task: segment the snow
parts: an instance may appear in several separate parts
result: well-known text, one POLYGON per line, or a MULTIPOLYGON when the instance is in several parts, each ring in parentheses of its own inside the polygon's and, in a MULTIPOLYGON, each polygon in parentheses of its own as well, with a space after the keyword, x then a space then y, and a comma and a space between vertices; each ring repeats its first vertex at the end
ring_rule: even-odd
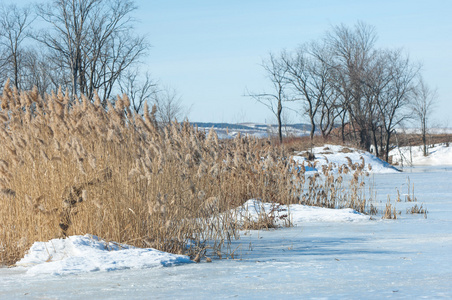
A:
MULTIPOLYGON (((192 262, 187 256, 170 254, 150 248, 143 249, 113 242, 107 242, 95 236, 87 234, 83 236, 71 236, 64 239, 53 239, 47 242, 35 242, 22 260, 16 263, 16 266, 25 268, 28 275, 50 274, 58 275, 80 274, 101 271, 114 271, 126 269, 140 269, 178 265, 192 262)), ((279 217, 290 214, 291 225, 300 226, 305 222, 337 222, 369 220, 368 216, 359 213, 351 209, 342 209, 338 210, 300 205, 287 206, 261 202, 257 200, 248 200, 238 212, 245 219, 257 220, 259 213, 274 214, 280 226, 284 226, 284 219, 279 217)))
POLYGON ((289 224, 292 226, 302 226, 307 222, 349 222, 369 220, 369 216, 360 213, 352 209, 347 208, 343 209, 334 209, 296 204, 293 204, 288 206, 275 203, 264 203, 258 200, 252 199, 246 202, 242 207, 238 209, 239 220, 244 220, 257 221, 260 215, 264 213, 274 218, 276 225, 281 227, 289 224))
MULTIPOLYGON (((87 273, 101 271, 113 271, 127 269, 141 269, 157 267, 178 265, 192 262, 187 256, 170 254, 150 248, 143 249, 113 242, 107 242, 95 236, 87 234, 83 236, 71 236, 64 239, 53 239, 47 242, 35 242, 22 260, 16 263, 16 267, 24 267, 28 275, 50 274, 55 275, 63 275, 87 273)), ((368 216, 359 213, 351 209, 331 209, 294 204, 289 206, 262 202, 254 199, 246 202, 238 211, 239 215, 249 220, 257 220, 260 213, 273 214, 279 226, 284 226, 289 217, 283 217, 290 215, 291 226, 300 226, 305 222, 337 222, 369 220, 368 216)))
POLYGON ((429 145, 427 149, 428 149, 428 156, 423 156, 423 146, 402 147, 392 150, 389 154, 393 156, 393 162, 402 165, 407 166, 411 165, 418 166, 425 166, 452 165, 452 146, 447 146, 445 143, 440 145, 429 145))
MULTIPOLYGON (((316 170, 321 171, 324 164, 326 166, 330 163, 334 163, 333 172, 337 172, 339 166, 348 164, 348 160, 347 157, 350 158, 353 164, 362 162, 361 158, 364 159, 365 166, 364 170, 373 173, 391 173, 398 172, 398 169, 368 152, 348 147, 327 144, 321 147, 314 147, 310 152, 314 154, 315 158, 312 164, 316 164, 316 170), (368 169, 368 165, 371 165, 371 170, 368 169)), ((300 155, 304 153, 302 151, 293 157, 297 162, 302 163, 306 166, 307 162, 306 158, 300 155)))
POLYGON ((53 239, 47 242, 35 242, 29 250, 25 257, 16 264, 19 267, 26 267, 28 275, 48 274, 57 275, 63 275, 85 273, 100 271, 113 271, 125 269, 138 269, 177 265, 192 262, 187 256, 170 254, 150 248, 145 249, 137 248, 127 245, 104 241, 95 236, 87 235, 81 236, 71 236, 64 239, 53 239))

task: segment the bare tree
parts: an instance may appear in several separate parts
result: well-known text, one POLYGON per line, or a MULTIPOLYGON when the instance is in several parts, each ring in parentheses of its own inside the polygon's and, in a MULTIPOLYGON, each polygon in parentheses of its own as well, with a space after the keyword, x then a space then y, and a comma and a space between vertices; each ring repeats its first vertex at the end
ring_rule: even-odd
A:
POLYGON ((379 156, 378 143, 384 152, 385 161, 389 159, 390 140, 395 127, 407 118, 406 110, 413 88, 413 79, 417 76, 419 68, 414 64, 399 50, 382 50, 374 48, 377 36, 374 27, 359 22, 353 29, 343 25, 334 27, 332 32, 327 34, 326 40, 334 53, 335 60, 334 67, 334 77, 335 85, 349 116, 354 132, 358 133, 357 139, 362 147, 368 151, 373 143, 379 156))
POLYGON ((157 108, 157 120, 164 124, 168 124, 175 120, 182 120, 186 118, 189 112, 189 109, 187 109, 183 106, 181 97, 175 89, 170 87, 165 87, 155 93, 153 101, 157 108))
POLYGON ((36 87, 39 93, 43 98, 46 93, 49 94, 61 87, 65 87, 70 86, 70 76, 66 73, 64 68, 54 67, 61 61, 56 57, 50 57, 48 53, 38 50, 36 50, 30 47, 24 51, 22 85, 22 90, 30 90, 36 87))
POLYGON ((308 51, 312 58, 313 62, 310 70, 313 84, 312 86, 313 94, 316 95, 316 101, 319 106, 316 117, 314 114, 314 118, 315 118, 323 138, 326 139, 334 128, 336 119, 343 113, 344 109, 340 102, 340 95, 335 87, 334 80, 334 72, 335 65, 333 53, 327 43, 323 42, 313 42, 309 44, 308 51))
POLYGON ((56 56, 60 55, 64 57, 70 69, 72 90, 72 95, 76 96, 79 90, 78 86, 82 65, 82 50, 84 45, 88 44, 87 37, 87 30, 89 26, 89 17, 94 9, 94 5, 99 5, 100 0, 56 0, 42 6, 37 6, 37 10, 38 14, 41 18, 52 26, 52 31, 46 31, 39 33, 36 39, 45 45, 55 52, 56 56))
POLYGON ((385 116, 380 115, 383 113, 380 108, 380 104, 384 101, 385 92, 392 78, 388 63, 388 56, 385 51, 374 51, 374 53, 368 62, 367 68, 364 70, 362 80, 363 83, 361 87, 362 91, 363 103, 366 119, 361 123, 365 123, 370 132, 370 137, 372 140, 375 147, 375 154, 378 158, 381 154, 379 149, 383 149, 383 140, 382 129, 384 125, 385 116))
POLYGON ((4 58, 8 57, 7 56, 7 52, 6 49, 0 48, 0 90, 3 90, 3 86, 6 82, 8 78, 8 70, 7 72, 8 66, 8 60, 4 58))
POLYGON ((410 114, 409 110, 407 109, 414 94, 415 88, 415 79, 419 74, 420 66, 411 62, 408 56, 404 55, 401 50, 389 51, 388 62, 387 61, 390 76, 390 80, 386 90, 386 94, 377 102, 382 120, 385 136, 385 160, 388 161, 390 148, 390 139, 395 127, 399 125, 405 119, 409 118, 410 114))
POLYGON ((97 16, 90 26, 89 36, 92 41, 91 48, 86 48, 84 55, 90 58, 85 61, 84 76, 82 76, 83 84, 81 88, 82 92, 91 97, 96 89, 101 92, 104 102, 110 97, 115 85, 122 73, 130 67, 137 63, 146 52, 149 47, 144 37, 134 35, 132 24, 133 19, 127 15, 135 8, 132 1, 127 1, 115 0, 111 1, 111 8, 105 10, 105 8, 99 9, 96 13, 97 16))
POLYGON ((20 89, 23 55, 24 57, 24 51, 22 44, 27 35, 26 31, 33 19, 31 15, 31 11, 28 7, 20 8, 13 4, 8 6, 0 5, 0 47, 3 48, 3 54, 1 59, 0 57, 0 70, 6 73, 6 76, 11 77, 13 81, 13 85, 18 89, 20 89))
POLYGON ((304 47, 298 49, 294 55, 282 55, 283 62, 287 71, 286 80, 290 86, 294 94, 295 99, 302 101, 304 111, 309 117, 311 124, 310 138, 313 139, 314 134, 316 127, 315 118, 321 103, 323 95, 327 82, 321 65, 311 57, 304 47))
POLYGON ((428 129, 428 123, 429 117, 434 107, 435 103, 437 99, 437 93, 436 89, 431 89, 424 81, 421 77, 417 86, 415 92, 411 105, 412 111, 413 112, 417 122, 419 122, 421 129, 424 156, 428 156, 426 137, 428 129))
POLYGON ((374 109, 370 109, 371 105, 364 96, 363 91, 364 79, 369 69, 369 65, 374 54, 374 47, 377 37, 375 28, 359 21, 353 28, 342 25, 333 27, 331 31, 326 34, 325 41, 329 46, 334 56, 333 71, 334 85, 341 99, 341 104, 346 110, 354 133, 358 132, 357 138, 362 148, 369 150, 371 143, 371 128, 368 121, 373 118, 368 114, 374 109))
POLYGON ((136 8, 131 0, 54 0, 46 5, 37 7, 38 15, 51 26, 51 30, 46 30, 38 34, 36 39, 48 47, 51 52, 55 53, 55 56, 64 58, 63 64, 59 64, 59 67, 68 68, 71 78, 71 87, 73 97, 83 93, 90 97, 98 90, 104 101, 110 96, 115 84, 123 72, 144 54, 148 46, 143 38, 134 36, 132 29, 133 19, 128 15, 136 8))
MULTIPOLYGON (((277 119, 278 125, 278 137, 281 144, 282 142, 282 120, 283 102, 292 100, 287 93, 288 80, 287 82, 288 70, 287 65, 282 58, 278 59, 274 54, 270 53, 269 55, 269 59, 262 62, 262 66, 266 72, 266 74, 273 87, 273 92, 253 93, 246 92, 246 95, 264 105, 274 114, 277 119)), ((281 57, 284 57, 284 52, 281 57)))
POLYGON ((343 70, 343 66, 334 62, 330 71, 331 72, 330 76, 331 84, 334 90, 337 97, 336 101, 338 104, 338 110, 340 110, 338 116, 340 118, 341 124, 340 128, 341 132, 342 141, 345 142, 346 138, 350 134, 346 128, 350 129, 350 122, 351 118, 350 115, 350 111, 352 95, 349 82, 348 82, 346 74, 344 74, 343 70))
POLYGON ((415 79, 419 73, 420 66, 414 63, 400 50, 384 50, 375 48, 377 37, 375 28, 359 21, 353 28, 342 25, 333 27, 320 42, 315 41, 304 45, 292 53, 282 52, 278 60, 272 55, 270 61, 265 67, 275 87, 276 93, 270 94, 265 93, 252 95, 259 101, 267 105, 278 116, 279 110, 273 108, 276 103, 282 110, 281 101, 288 98, 285 93, 290 92, 291 100, 302 100, 304 107, 304 115, 309 117, 311 124, 310 136, 312 140, 316 127, 320 129, 325 139, 335 126, 335 119, 340 118, 342 125, 342 137, 345 141, 345 130, 347 121, 356 142, 363 148, 369 151, 374 144, 377 156, 384 156, 385 160, 389 160, 390 141, 396 127, 409 117, 408 107, 415 88, 415 79))
POLYGON ((157 89, 157 85, 151 78, 150 74, 146 72, 142 81, 138 69, 132 70, 134 71, 129 71, 122 75, 118 81, 121 93, 125 94, 128 96, 131 103, 131 109, 137 113, 141 113, 145 102, 149 102, 154 98, 156 98, 157 89))
POLYGON ((323 138, 327 139, 330 134, 335 127, 337 118, 344 113, 344 108, 340 105, 338 101, 338 97, 327 97, 323 99, 321 103, 320 108, 317 115, 316 122, 323 138))
POLYGON ((21 85, 22 89, 26 90, 30 90, 36 86, 40 95, 43 95, 48 92, 52 89, 52 83, 50 75, 52 69, 47 63, 47 59, 42 59, 44 58, 43 54, 31 49, 27 49, 25 56, 24 62, 23 62, 25 71, 23 75, 23 79, 21 85))

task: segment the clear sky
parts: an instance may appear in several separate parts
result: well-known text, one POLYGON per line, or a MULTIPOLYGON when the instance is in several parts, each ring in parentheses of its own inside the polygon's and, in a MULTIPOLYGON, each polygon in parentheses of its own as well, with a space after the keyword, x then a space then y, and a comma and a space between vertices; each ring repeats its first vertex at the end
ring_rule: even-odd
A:
MULTIPOLYGON (((437 87, 439 95, 438 104, 432 118, 439 125, 452 125, 452 0, 381 0, 377 1, 329 0, 308 1, 304 0, 233 0, 225 1, 203 0, 194 1, 182 0, 137 0, 139 8, 135 15, 141 21, 137 30, 147 34, 152 46, 146 64, 152 75, 160 81, 177 89, 187 106, 193 105, 189 116, 191 121, 231 122, 274 122, 272 115, 265 107, 244 96, 246 88, 251 91, 262 92, 268 84, 260 64, 270 51, 277 52, 283 49, 291 50, 303 43, 320 37, 333 25, 344 24, 352 26, 359 20, 376 27, 379 38, 377 47, 404 48, 413 60, 422 61, 424 78, 430 86, 437 87)), ((301 122, 300 117, 292 116, 293 122, 301 122)))
MULTIPOLYGON (((135 0, 139 8, 133 15, 138 19, 137 30, 147 36, 152 47, 143 67, 163 84, 177 89, 187 107, 192 106, 189 116, 190 121, 221 122, 275 122, 274 117, 267 108, 244 95, 246 89, 253 92, 261 92, 271 87, 260 64, 267 57, 269 52, 278 52, 284 49, 291 50, 303 43, 319 38, 333 25, 345 24, 351 26, 360 21, 375 26, 379 37, 377 47, 405 49, 413 60, 422 62, 424 78, 430 86, 438 89, 439 99, 432 117, 433 125, 452 127, 452 0, 227 0, 135 0)), ((37 0, 15 0, 18 5, 31 3, 37 0)), ((292 114, 291 122, 306 121, 292 114)))

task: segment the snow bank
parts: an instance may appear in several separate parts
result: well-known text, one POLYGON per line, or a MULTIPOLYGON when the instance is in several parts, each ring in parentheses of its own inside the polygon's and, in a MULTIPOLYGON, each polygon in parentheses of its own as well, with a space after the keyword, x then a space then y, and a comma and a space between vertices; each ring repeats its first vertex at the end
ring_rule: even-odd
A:
POLYGON ((443 145, 428 146, 428 156, 423 156, 423 146, 405 147, 398 148, 390 151, 390 153, 393 157, 393 162, 404 166, 411 165, 415 165, 424 166, 428 165, 432 166, 443 165, 452 165, 452 146, 447 147, 446 145, 442 144, 443 145))
POLYGON ((110 242, 106 242, 95 236, 89 235, 83 236, 71 236, 65 239, 53 239, 47 242, 35 242, 23 259, 16 263, 16 266, 28 267, 27 274, 33 275, 45 273, 47 274, 60 275, 84 273, 99 271, 111 271, 123 269, 139 269, 156 267, 161 266, 169 266, 192 262, 187 256, 171 254, 150 248, 136 248, 132 246, 110 242))
MULTIPOLYGON (((347 157, 351 159, 352 163, 361 163, 361 157, 363 158, 366 166, 365 170, 371 173, 394 173, 399 171, 398 169, 388 163, 365 151, 355 149, 336 145, 325 145, 321 147, 313 147, 312 152, 315 156, 313 163, 317 162, 316 165, 316 170, 321 171, 323 165, 328 165, 330 162, 334 164, 333 172, 337 171, 338 167, 342 165, 347 165, 348 163, 347 157), (371 170, 368 169, 368 165, 371 165, 371 170)), ((297 162, 302 163, 306 166, 307 162, 305 157, 299 155, 303 154, 301 151, 298 156, 294 156, 294 158, 297 162)))
POLYGON ((289 220, 293 226, 299 226, 307 222, 350 222, 367 220, 371 219, 368 215, 362 214, 352 209, 333 209, 303 205, 299 204, 293 204, 289 206, 271 203, 264 203, 258 200, 252 199, 247 201, 244 205, 237 210, 239 216, 239 220, 244 220, 257 221, 260 214, 266 213, 265 214, 274 216, 276 224, 279 226, 283 226, 287 224, 289 220))
POLYGON ((358 212, 354 210, 349 208, 339 209, 333 209, 318 207, 302 205, 290 205, 290 214, 292 219, 292 223, 296 226, 308 222, 352 222, 357 221, 370 220, 369 216, 358 212))

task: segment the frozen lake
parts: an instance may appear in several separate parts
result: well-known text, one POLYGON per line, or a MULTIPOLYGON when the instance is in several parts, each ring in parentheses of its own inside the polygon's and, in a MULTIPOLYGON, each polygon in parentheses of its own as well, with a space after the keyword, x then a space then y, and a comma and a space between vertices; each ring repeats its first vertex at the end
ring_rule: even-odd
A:
POLYGON ((243 236, 231 246, 236 249, 235 259, 215 260, 211 263, 189 264, 172 267, 162 267, 140 270, 125 270, 110 272, 98 272, 64 276, 42 275, 28 276, 23 269, 0 269, 0 299, 15 299, 106 298, 113 299, 136 298, 143 299, 192 298, 201 299, 224 298, 348 298, 452 298, 452 167, 419 167, 407 169, 403 173, 375 174, 374 179, 380 205, 384 207, 389 193, 394 203, 397 187, 403 194, 407 189, 407 176, 414 185, 415 196, 428 210, 428 218, 418 215, 406 215, 405 210, 415 204, 402 202, 395 205, 402 213, 397 220, 381 220, 379 216, 374 220, 354 222, 310 222, 297 227, 266 231, 253 231, 243 236))

